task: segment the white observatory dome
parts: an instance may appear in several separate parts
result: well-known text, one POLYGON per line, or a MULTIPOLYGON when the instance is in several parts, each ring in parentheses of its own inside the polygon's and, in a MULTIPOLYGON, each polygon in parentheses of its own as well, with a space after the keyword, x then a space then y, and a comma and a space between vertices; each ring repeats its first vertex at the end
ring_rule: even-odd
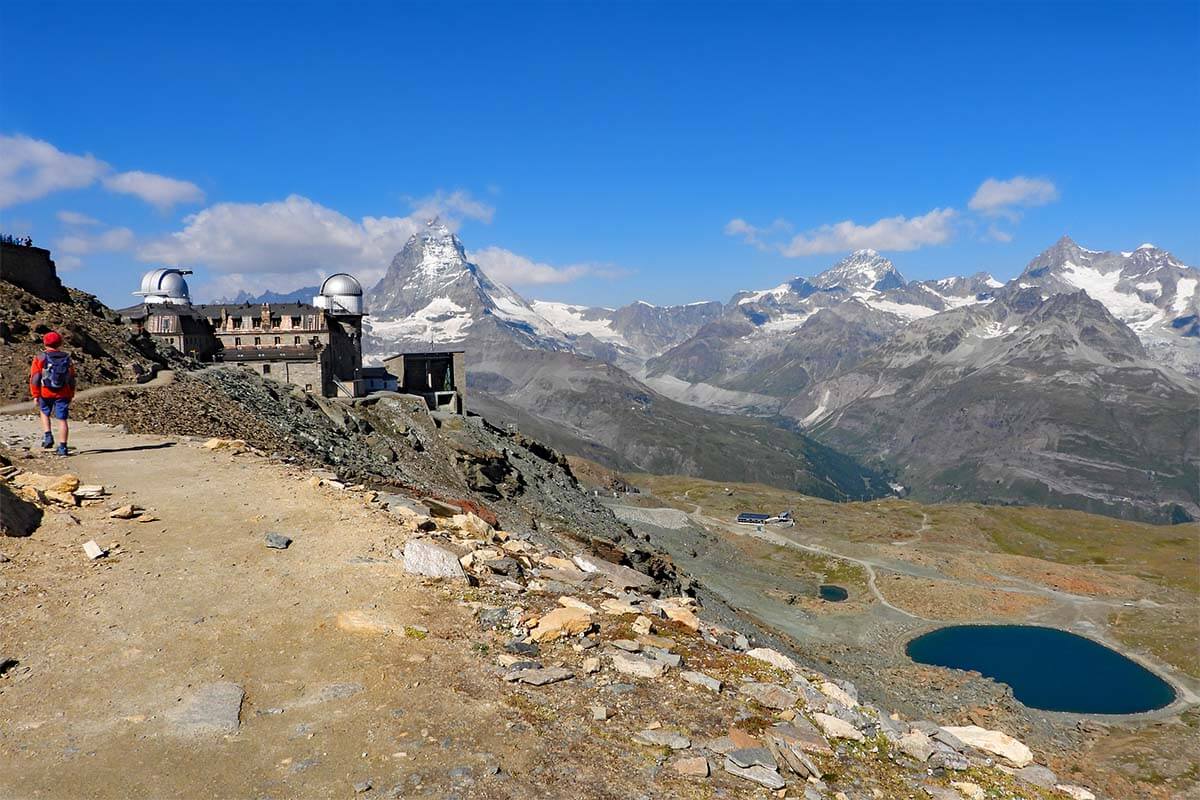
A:
POLYGON ((344 273, 337 273, 326 278, 322 284, 318 294, 313 301, 313 305, 326 310, 335 315, 363 316, 363 290, 358 281, 351 275, 344 273))
POLYGON ((141 282, 141 288, 135 295, 143 297, 145 304, 163 304, 190 305, 190 297, 187 283, 184 278, 184 274, 191 274, 190 270, 186 271, 172 268, 159 268, 145 273, 141 282))

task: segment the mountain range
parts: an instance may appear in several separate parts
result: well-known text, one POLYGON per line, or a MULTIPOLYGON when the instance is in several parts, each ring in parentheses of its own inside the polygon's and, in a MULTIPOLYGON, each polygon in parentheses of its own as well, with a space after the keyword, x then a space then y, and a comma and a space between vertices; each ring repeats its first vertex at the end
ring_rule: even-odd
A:
POLYGON ((489 415, 518 425, 562 448, 620 469, 686 473, 722 480, 756 480, 832 497, 878 496, 900 487, 925 500, 965 499, 999 503, 1041 503, 1164 522, 1200 515, 1197 399, 1200 395, 1200 272, 1150 244, 1118 253, 1087 250, 1065 237, 1033 260, 1021 275, 1005 284, 985 274, 908 282, 888 259, 871 250, 857 251, 814 278, 796 277, 771 289, 739 292, 728 300, 659 307, 641 301, 616 309, 527 300, 471 263, 460 240, 436 220, 409 241, 368 296, 367 353, 420 349, 466 349, 474 405, 489 415))

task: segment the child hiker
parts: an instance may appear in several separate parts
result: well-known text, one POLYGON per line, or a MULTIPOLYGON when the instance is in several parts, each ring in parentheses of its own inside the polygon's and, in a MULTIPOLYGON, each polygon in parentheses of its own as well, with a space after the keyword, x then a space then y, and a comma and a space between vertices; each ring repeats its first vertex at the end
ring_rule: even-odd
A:
POLYGON ((69 404, 75 393, 76 375, 70 355, 61 351, 62 336, 54 330, 43 336, 44 352, 34 357, 30 370, 30 391, 40 416, 43 433, 42 446, 46 450, 54 447, 55 441, 51 429, 51 416, 58 420, 59 440, 56 453, 61 456, 68 455, 68 420, 69 404))

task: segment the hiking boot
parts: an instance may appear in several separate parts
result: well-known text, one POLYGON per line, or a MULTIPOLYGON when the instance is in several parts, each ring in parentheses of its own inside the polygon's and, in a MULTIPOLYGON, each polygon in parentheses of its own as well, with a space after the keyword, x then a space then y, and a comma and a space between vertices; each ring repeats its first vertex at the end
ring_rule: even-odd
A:
POLYGON ((60 443, 57 447, 55 453, 59 456, 68 456, 68 447, 66 443, 60 443))
POLYGON ((53 436, 51 432, 44 432, 42 440, 42 449, 49 449, 54 447, 54 440, 53 436))

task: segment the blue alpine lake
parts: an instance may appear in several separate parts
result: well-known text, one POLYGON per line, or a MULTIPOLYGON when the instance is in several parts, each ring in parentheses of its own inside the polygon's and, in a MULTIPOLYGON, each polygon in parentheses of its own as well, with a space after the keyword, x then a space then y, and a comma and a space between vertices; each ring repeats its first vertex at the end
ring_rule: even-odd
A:
POLYGON ((821 584, 818 588, 819 597, 824 600, 830 602, 840 602, 845 601, 848 597, 848 591, 844 588, 840 586, 829 584, 821 584))
POLYGON ((1035 626, 1007 625, 968 625, 945 627, 915 638, 908 643, 905 651, 915 662, 978 672, 1010 686, 1015 697, 1029 707, 1052 711, 1103 714, 1122 714, 1143 712, 1163 707, 1175 700, 1175 692, 1167 682, 1134 661, 1095 641, 1057 629, 1035 626))

